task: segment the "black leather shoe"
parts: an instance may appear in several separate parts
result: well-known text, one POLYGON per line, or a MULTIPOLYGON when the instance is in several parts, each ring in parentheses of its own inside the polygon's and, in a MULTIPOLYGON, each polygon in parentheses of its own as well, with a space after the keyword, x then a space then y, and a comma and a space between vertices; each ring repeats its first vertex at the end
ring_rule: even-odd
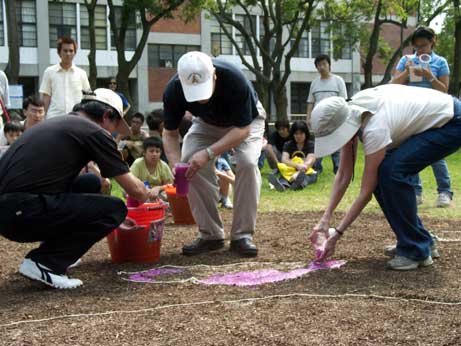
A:
POLYGON ((183 246, 182 253, 187 256, 192 256, 220 249, 224 247, 224 240, 221 239, 217 240, 206 240, 199 238, 197 238, 190 244, 183 246))
POLYGON ((235 252, 242 256, 249 257, 256 257, 258 253, 257 247, 254 244, 251 239, 247 238, 242 238, 242 239, 231 241, 230 246, 230 251, 235 252))

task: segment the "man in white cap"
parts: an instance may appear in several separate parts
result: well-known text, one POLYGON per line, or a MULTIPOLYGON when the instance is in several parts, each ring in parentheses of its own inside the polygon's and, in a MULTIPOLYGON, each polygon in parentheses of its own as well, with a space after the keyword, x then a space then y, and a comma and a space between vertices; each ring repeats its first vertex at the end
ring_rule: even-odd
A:
POLYGON ((337 173, 328 205, 321 219, 314 228, 310 238, 315 247, 321 253, 318 260, 324 260, 333 254, 338 240, 357 217, 374 194, 397 239, 396 246, 386 248, 386 254, 395 257, 386 264, 392 270, 410 270, 433 264, 432 257, 438 257, 433 237, 424 227, 418 216, 413 182, 415 174, 434 162, 458 150, 461 145, 461 103, 453 97, 435 90, 399 85, 385 85, 358 92, 348 104, 343 98, 334 97, 323 100, 314 109, 312 115, 312 127, 316 137, 315 148, 315 156, 324 157, 341 148, 340 168, 337 173), (330 220, 335 209, 342 199, 353 176, 357 147, 359 139, 363 144, 365 163, 360 193, 333 233, 329 234, 330 220))
POLYGON ((178 62, 178 74, 172 77, 164 91, 164 115, 165 119, 163 137, 165 152, 172 167, 179 162, 187 162, 191 165, 186 173, 190 186, 188 197, 193 215, 199 227, 199 237, 192 243, 183 247, 183 255, 194 255, 220 249, 224 246, 224 237, 223 224, 217 208, 219 196, 217 179, 214 170, 215 157, 235 147, 236 173, 234 200, 234 214, 231 232, 230 250, 244 256, 257 256, 257 249, 252 240, 255 228, 261 181, 257 162, 261 151, 264 128, 265 113, 251 84, 237 67, 227 62, 212 58, 201 52, 195 51, 184 54, 178 62), (192 125, 184 139, 181 154, 179 143, 179 124, 187 110, 195 116, 192 125))
POLYGON ((27 254, 19 269, 21 274, 31 279, 39 281, 58 289, 71 289, 82 285, 81 280, 69 278, 66 274, 67 269, 89 250, 93 244, 103 238, 124 221, 127 210, 122 200, 97 193, 101 189, 99 177, 79 176, 80 171, 90 160, 97 163, 104 177, 113 177, 125 190, 131 196, 143 202, 149 197, 150 192, 145 187, 143 183, 131 174, 127 165, 123 160, 110 133, 115 132, 129 134, 129 128, 123 117, 122 101, 118 95, 109 89, 97 89, 77 106, 80 113, 71 113, 65 117, 57 117, 38 124, 27 130, 9 149, 0 160, 0 234, 15 242, 41 242, 39 246, 27 254))

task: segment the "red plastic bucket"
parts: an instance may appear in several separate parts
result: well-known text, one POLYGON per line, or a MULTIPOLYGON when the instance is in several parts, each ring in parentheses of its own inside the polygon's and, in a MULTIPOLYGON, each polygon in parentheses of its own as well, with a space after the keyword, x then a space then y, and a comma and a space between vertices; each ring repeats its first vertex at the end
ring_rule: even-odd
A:
POLYGON ((112 261, 113 263, 132 262, 152 263, 158 261, 160 256, 161 241, 163 234, 165 211, 165 205, 162 203, 147 203, 135 208, 128 208, 128 216, 136 222, 141 228, 138 230, 123 230, 119 228, 115 229, 112 233, 107 236, 108 243, 112 261))
POLYGON ((187 196, 176 195, 176 187, 172 185, 166 185, 165 189, 170 206, 173 215, 174 223, 176 224, 187 225, 191 225, 196 224, 192 214, 187 197, 187 196))

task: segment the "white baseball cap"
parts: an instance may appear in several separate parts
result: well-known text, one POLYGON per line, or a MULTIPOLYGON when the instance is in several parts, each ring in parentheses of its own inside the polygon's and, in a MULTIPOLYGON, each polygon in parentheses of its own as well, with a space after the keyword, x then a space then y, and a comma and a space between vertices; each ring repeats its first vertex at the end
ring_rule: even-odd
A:
POLYGON ((344 98, 336 97, 329 97, 319 102, 314 108, 312 112, 311 122, 313 131, 315 136, 315 147, 314 152, 316 157, 323 157, 331 154, 342 148, 357 132, 361 125, 361 116, 363 109, 353 106, 348 105, 344 98))
POLYGON ((111 90, 106 88, 99 88, 93 91, 94 95, 85 95, 83 100, 92 100, 100 102, 110 106, 117 111, 121 118, 117 127, 116 131, 123 135, 131 135, 131 130, 124 118, 123 105, 122 99, 118 94, 111 90))
POLYGON ((178 76, 182 86, 185 97, 187 102, 194 102, 211 98, 213 91, 213 77, 215 68, 210 57, 204 53, 197 51, 192 51, 183 55, 178 62, 178 76))

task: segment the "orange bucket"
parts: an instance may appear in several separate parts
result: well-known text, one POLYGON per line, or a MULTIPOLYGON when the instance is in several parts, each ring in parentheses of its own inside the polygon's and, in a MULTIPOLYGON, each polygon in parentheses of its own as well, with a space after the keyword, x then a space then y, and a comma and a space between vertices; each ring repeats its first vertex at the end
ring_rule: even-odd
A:
POLYGON ((176 194, 176 187, 172 185, 166 185, 165 189, 170 206, 173 216, 175 224, 188 225, 196 224, 191 211, 187 197, 188 196, 181 196, 176 194))
POLYGON ((162 203, 147 203, 135 208, 128 208, 128 216, 136 222, 140 229, 136 230, 124 230, 117 228, 107 236, 108 243, 112 261, 114 263, 132 262, 151 263, 158 261, 160 257, 161 240, 163 235, 165 212, 165 205, 162 203))

